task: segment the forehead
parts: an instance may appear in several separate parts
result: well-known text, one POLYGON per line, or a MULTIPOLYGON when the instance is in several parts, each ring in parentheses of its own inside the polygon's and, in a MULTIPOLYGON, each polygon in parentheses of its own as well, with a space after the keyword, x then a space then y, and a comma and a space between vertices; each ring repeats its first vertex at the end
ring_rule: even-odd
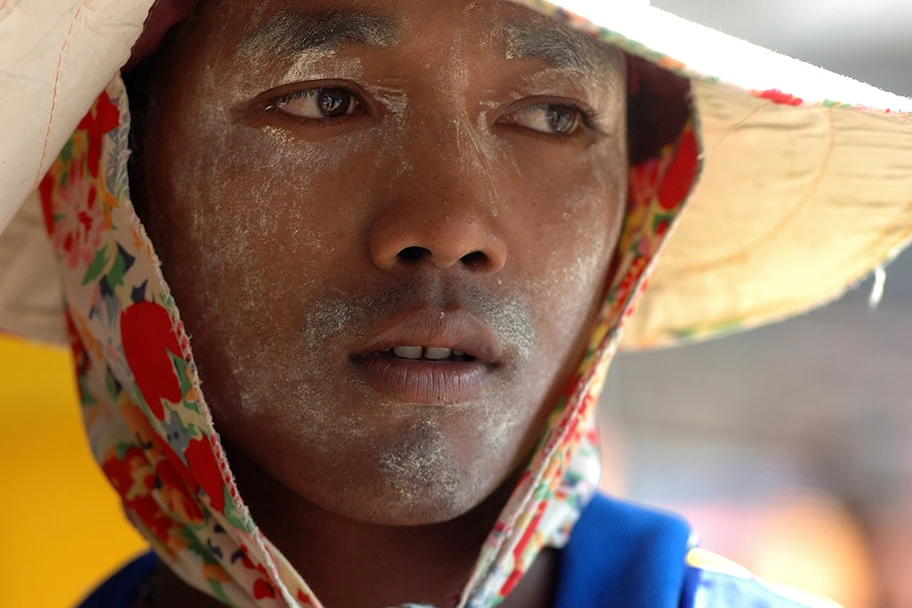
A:
POLYGON ((525 8, 500 0, 445 0, 388 0, 382 3, 366 0, 349 0, 345 2, 312 1, 261 3, 237 40, 235 52, 244 57, 297 54, 314 49, 337 49, 343 46, 376 49, 395 49, 420 39, 446 44, 448 37, 454 39, 469 29, 484 32, 484 36, 505 59, 536 59, 555 67, 591 71, 603 70, 615 64, 618 53, 584 34, 525 8), (432 18, 445 12, 447 18, 432 18))

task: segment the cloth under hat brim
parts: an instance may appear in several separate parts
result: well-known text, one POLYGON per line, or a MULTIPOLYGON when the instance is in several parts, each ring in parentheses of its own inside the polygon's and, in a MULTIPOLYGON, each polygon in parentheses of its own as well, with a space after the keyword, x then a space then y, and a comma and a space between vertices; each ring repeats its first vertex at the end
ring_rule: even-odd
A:
POLYGON ((690 80, 701 140, 702 173, 635 312, 624 327, 623 348, 647 348, 707 338, 784 319, 834 300, 875 269, 889 262, 907 245, 912 234, 912 101, 750 44, 640 3, 617 2, 514 0, 551 15, 570 11, 570 23, 625 51, 690 80))
MULTIPOLYGON (((512 0, 545 13, 555 15, 613 45, 690 80, 702 141, 702 175, 650 280, 650 285, 625 329, 623 346, 641 348, 707 337, 782 319, 811 309, 834 298, 897 254, 912 237, 912 101, 760 48, 647 6, 587 0, 512 0)), ((0 230, 10 224, 0 237, 0 330, 48 342, 65 342, 60 283, 34 198, 22 205, 88 108, 119 67, 128 62, 153 0, 101 0, 85 5, 77 1, 35 0, 0 8, 0 90, 17 92, 0 100, 0 230)))

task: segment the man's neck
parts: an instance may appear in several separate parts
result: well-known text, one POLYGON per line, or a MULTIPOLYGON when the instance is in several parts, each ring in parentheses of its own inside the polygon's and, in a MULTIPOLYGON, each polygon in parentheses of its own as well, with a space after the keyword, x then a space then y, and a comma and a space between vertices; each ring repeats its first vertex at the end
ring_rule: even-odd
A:
MULTIPOLYGON (((479 551, 516 482, 512 478, 483 503, 468 513, 449 522, 422 526, 388 526, 355 521, 324 510, 294 494, 247 460, 232 453, 232 466, 249 507, 261 529, 303 577, 323 604, 330 608, 386 608, 411 602, 445 608, 455 606, 476 562, 479 551)), ((546 552, 503 606, 549 607, 555 556, 546 552)), ((161 593, 171 595, 169 606, 182 606, 175 593, 194 607, 209 608, 188 587, 181 594, 181 585, 167 580, 172 574, 161 572, 161 593)))

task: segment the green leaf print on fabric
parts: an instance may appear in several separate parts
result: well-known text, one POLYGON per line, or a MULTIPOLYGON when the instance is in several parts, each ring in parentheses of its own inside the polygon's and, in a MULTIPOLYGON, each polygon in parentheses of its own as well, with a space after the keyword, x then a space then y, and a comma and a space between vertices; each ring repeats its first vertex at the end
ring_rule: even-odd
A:
POLYGON ((110 242, 97 251, 83 279, 82 284, 87 285, 98 280, 103 275, 111 260, 110 260, 108 251, 112 247, 110 242))

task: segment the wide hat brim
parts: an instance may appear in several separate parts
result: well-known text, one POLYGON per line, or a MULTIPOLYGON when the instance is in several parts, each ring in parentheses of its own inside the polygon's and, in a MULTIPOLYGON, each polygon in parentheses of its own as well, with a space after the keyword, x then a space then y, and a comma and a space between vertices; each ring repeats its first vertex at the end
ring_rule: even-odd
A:
MULTIPOLYGON (((755 46, 647 6, 579 0, 513 0, 547 14, 553 14, 627 52, 690 80, 702 144, 702 173, 634 315, 626 323, 623 346, 641 348, 706 337, 787 318, 827 302, 894 257, 912 237, 912 100, 899 97, 755 46)), ((0 90, 16 92, 0 99, 0 205, 0 243, 0 331, 50 342, 66 342, 60 282, 35 199, 29 196, 92 102, 119 68, 127 62, 144 24, 153 0, 102 0, 86 5, 76 1, 37 0, 0 7, 0 90)))
MULTIPOLYGON (((650 7, 570 0, 560 3, 589 23, 581 25, 601 39, 691 80, 702 143, 702 174, 637 309, 625 328, 624 347, 643 348, 707 338, 776 321, 807 311, 835 299, 874 270, 888 263, 907 245, 912 234, 912 101, 747 43, 650 7)), ((545 2, 522 2, 540 8, 545 2)))

